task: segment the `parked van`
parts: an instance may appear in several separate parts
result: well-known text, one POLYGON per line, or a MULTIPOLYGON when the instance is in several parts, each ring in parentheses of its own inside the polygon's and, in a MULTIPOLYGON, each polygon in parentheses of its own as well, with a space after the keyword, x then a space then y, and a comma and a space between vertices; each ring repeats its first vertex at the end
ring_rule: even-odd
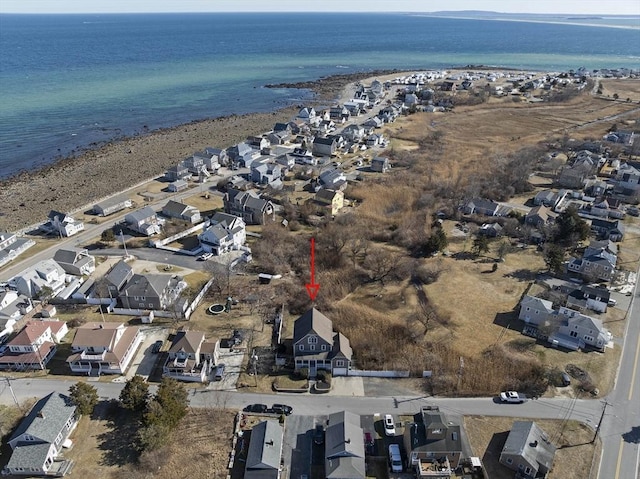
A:
POLYGON ((562 385, 565 386, 565 387, 570 385, 571 383, 571 379, 569 375, 565 372, 563 372, 561 376, 562 381, 562 385))
POLYGON ((391 465, 391 472, 403 472, 403 467, 402 460, 399 446, 396 444, 389 444, 389 461, 391 465))

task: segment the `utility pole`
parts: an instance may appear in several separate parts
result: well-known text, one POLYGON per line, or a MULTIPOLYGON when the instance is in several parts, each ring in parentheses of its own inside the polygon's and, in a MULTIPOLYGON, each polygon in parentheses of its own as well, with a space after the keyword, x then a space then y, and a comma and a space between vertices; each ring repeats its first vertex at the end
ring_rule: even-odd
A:
POLYGON ((10 380, 9 378, 5 376, 4 378, 6 381, 12 396, 15 403, 16 407, 20 407, 11 385, 10 380))
POLYGON ((125 259, 128 258, 128 254, 127 250, 126 245, 123 234, 123 230, 121 228, 120 231, 120 235, 122 240, 123 246, 125 253, 125 259))
POLYGON ((605 399, 604 404, 604 406, 599 420, 595 430, 593 438, 591 441, 592 445, 594 443, 600 430, 601 425, 605 414, 606 409, 609 404, 605 399))

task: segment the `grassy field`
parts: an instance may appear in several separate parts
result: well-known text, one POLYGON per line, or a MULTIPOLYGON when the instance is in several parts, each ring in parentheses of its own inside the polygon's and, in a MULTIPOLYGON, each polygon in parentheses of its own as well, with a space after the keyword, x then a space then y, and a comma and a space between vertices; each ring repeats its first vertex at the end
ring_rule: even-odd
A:
MULTIPOLYGON (((589 427, 576 421, 536 420, 536 424, 546 432, 552 443, 558 448, 548 479, 582 479, 590 477, 592 466, 597 463, 601 450, 600 442, 591 443, 594 433, 589 427)), ((517 420, 527 420, 522 418, 493 417, 477 416, 465 416, 464 425, 473 453, 481 458, 488 474, 491 479, 512 479, 515 473, 499 463, 499 457, 513 422, 517 420)))

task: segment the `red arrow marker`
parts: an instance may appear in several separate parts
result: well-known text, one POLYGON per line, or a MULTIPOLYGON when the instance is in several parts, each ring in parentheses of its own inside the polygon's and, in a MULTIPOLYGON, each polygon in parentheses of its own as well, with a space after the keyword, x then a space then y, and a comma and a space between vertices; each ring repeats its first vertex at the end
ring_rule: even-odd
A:
POLYGON ((312 237, 310 241, 311 241, 311 279, 310 283, 305 284, 308 293, 311 301, 315 301, 315 299, 320 289, 320 285, 315 282, 315 238, 312 237))

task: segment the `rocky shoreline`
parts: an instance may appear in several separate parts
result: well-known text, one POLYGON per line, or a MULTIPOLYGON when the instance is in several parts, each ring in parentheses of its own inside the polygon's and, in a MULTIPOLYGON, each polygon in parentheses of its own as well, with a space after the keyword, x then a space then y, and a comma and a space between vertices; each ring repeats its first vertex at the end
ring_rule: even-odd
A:
MULTIPOLYGON (((148 179, 161 175, 166 169, 179 161, 208 146, 225 148, 244 140, 249 135, 269 131, 276 122, 288 121, 298 112, 298 105, 270 112, 246 114, 192 122, 174 127, 152 131, 147 134, 117 140, 87 151, 77 156, 63 159, 33 171, 23 172, 9 179, 0 182, 0 231, 15 231, 44 220, 51 209, 63 212, 74 211, 99 199, 119 192, 148 179)), ((306 88, 314 91, 316 95, 312 107, 326 107, 337 100, 350 83, 384 74, 391 74, 396 70, 389 70, 330 76, 316 81, 286 85, 290 88, 306 88)))

